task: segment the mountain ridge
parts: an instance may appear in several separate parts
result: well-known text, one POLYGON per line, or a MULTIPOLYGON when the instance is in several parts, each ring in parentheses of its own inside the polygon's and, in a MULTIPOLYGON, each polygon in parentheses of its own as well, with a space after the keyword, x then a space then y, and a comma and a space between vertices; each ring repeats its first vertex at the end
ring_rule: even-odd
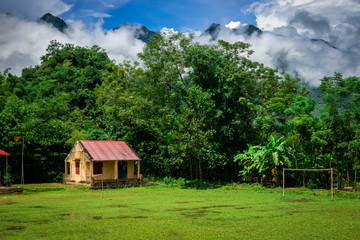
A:
POLYGON ((128 29, 133 30, 134 34, 134 37, 146 43, 150 41, 152 36, 153 36, 159 33, 150 30, 146 27, 144 25, 138 24, 134 24, 126 23, 112 29, 112 31, 115 31, 123 29, 128 29))
POLYGON ((55 16, 50 13, 45 13, 39 20, 40 22, 44 22, 50 24, 61 32, 64 32, 65 29, 69 27, 68 26, 66 22, 59 17, 57 16, 55 16))
MULTIPOLYGON (((224 37, 229 36, 234 41, 243 41, 251 43, 252 41, 265 36, 265 34, 272 34, 279 37, 286 36, 267 31, 262 30, 256 26, 251 24, 240 24, 233 28, 222 24, 213 23, 199 35, 207 38, 211 41, 216 41, 224 37)), ((303 78, 296 68, 292 68, 291 59, 289 56, 289 52, 284 49, 281 50, 272 55, 272 66, 279 71, 280 74, 284 74, 288 73, 295 77, 303 78)), ((107 31, 105 34, 112 32, 125 30, 130 31, 133 37, 145 43, 148 43, 154 35, 159 34, 159 32, 152 31, 143 25, 141 24, 134 24, 126 23, 107 31)), ((61 32, 67 34, 65 31, 69 26, 60 18, 48 13, 38 20, 51 24, 61 32)), ((340 54, 345 52, 325 40, 321 39, 316 39, 315 38, 305 40, 312 45, 308 46, 318 46, 322 47, 324 51, 338 51, 340 54)), ((281 38, 279 43, 281 45, 281 38)))

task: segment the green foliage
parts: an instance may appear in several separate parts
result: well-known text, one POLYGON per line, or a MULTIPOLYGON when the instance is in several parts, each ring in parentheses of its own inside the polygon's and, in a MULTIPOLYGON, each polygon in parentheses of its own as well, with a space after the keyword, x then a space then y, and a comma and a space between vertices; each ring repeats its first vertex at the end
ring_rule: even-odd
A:
POLYGON ((241 154, 235 156, 235 161, 239 161, 239 163, 245 168, 239 173, 241 177, 242 176, 244 180, 249 181, 251 180, 251 177, 259 177, 263 180, 267 178, 271 178, 271 182, 274 182, 278 184, 277 173, 277 169, 281 166, 283 167, 292 165, 289 161, 285 147, 284 148, 285 142, 282 137, 277 139, 271 134, 268 144, 264 146, 254 146, 248 145, 249 149, 245 151, 241 154))
POLYGON ((46 53, 41 59, 41 65, 24 69, 20 78, 13 76, 6 71, 0 76, 0 113, 1 147, 9 151, 11 160, 12 173, 16 182, 20 181, 21 157, 21 142, 14 142, 13 137, 18 136, 23 136, 25 140, 25 163, 26 181, 33 182, 46 182, 61 181, 63 170, 63 161, 75 140, 82 139, 105 139, 103 130, 99 129, 98 123, 96 119, 97 113, 94 90, 97 85, 101 84, 104 73, 112 63, 103 50, 96 46, 90 48, 84 47, 78 47, 68 44, 64 45, 52 40, 46 53))
POLYGON ((171 177, 165 177, 163 180, 166 185, 172 187, 184 187, 186 184, 186 180, 184 178, 180 178, 176 179, 171 177))
MULTIPOLYGON (((323 168, 334 167, 339 186, 355 184, 359 174, 360 124, 360 77, 344 77, 338 73, 322 79, 320 88, 323 96, 324 109, 319 110, 305 88, 299 88, 300 79, 279 75, 276 71, 248 58, 254 51, 248 43, 240 42, 230 43, 222 41, 212 44, 201 44, 193 41, 193 36, 169 31, 153 36, 139 55, 141 63, 125 61, 116 65, 99 46, 83 47, 51 41, 40 65, 23 69, 21 76, 14 76, 7 70, 0 74, 0 147, 11 153, 11 174, 17 183, 20 179, 21 142, 13 142, 13 136, 23 136, 25 140, 25 169, 27 181, 36 182, 60 181, 63 170, 63 159, 77 140, 125 140, 142 158, 142 173, 147 176, 176 179, 190 179, 190 185, 200 187, 205 181, 236 182, 240 180, 280 185, 281 167, 310 168, 323 168)), ((295 173, 288 177, 293 186, 329 187, 329 175, 311 175, 301 176, 295 173)))

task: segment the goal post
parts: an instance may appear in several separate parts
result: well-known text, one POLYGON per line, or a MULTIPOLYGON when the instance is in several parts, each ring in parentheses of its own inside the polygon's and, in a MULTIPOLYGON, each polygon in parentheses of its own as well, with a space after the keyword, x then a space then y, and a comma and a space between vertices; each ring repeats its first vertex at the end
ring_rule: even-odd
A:
POLYGON ((333 168, 323 169, 297 169, 283 168, 283 200, 285 197, 285 171, 314 171, 330 171, 331 173, 331 200, 333 200, 333 168))

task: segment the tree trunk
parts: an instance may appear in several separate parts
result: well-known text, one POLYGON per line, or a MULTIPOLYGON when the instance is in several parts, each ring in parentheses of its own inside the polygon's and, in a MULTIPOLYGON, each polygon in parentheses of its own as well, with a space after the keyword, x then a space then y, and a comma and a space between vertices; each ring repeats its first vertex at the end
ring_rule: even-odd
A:
POLYGON ((343 186, 343 179, 342 174, 338 166, 338 170, 337 168, 338 172, 338 175, 337 173, 338 177, 338 183, 340 183, 340 187, 338 184, 338 188, 342 188, 343 186))
MULTIPOLYGON (((298 165, 297 158, 295 152, 295 145, 293 142, 293 149, 292 154, 295 160, 295 168, 298 169, 298 165)), ((299 175, 298 171, 295 171, 295 186, 298 186, 299 184, 299 180, 298 182, 299 176, 299 175)))
POLYGON ((191 156, 189 156, 190 170, 190 174, 191 184, 191 188, 193 188, 193 176, 192 165, 191 156))
POLYGON ((198 144, 197 146, 197 152, 198 162, 199 174, 200 186, 202 186, 202 178, 201 165, 200 150, 198 144))
POLYGON ((198 163, 199 167, 198 165, 199 169, 199 174, 200 186, 202 186, 202 179, 201 164, 201 159, 199 153, 198 155, 198 163))
POLYGON ((350 180, 349 177, 349 166, 348 159, 346 160, 347 166, 347 187, 349 187, 350 180))
POLYGON ((356 154, 355 165, 355 170, 354 183, 355 187, 354 185, 355 189, 357 186, 357 170, 358 156, 359 151, 357 148, 356 154))
POLYGON ((324 177, 325 189, 328 189, 328 174, 327 170, 324 174, 324 177))
POLYGON ((196 160, 194 161, 195 163, 196 168, 195 166, 196 173, 195 171, 196 179, 199 179, 199 173, 198 175, 199 170, 198 172, 198 166, 196 164, 196 160))

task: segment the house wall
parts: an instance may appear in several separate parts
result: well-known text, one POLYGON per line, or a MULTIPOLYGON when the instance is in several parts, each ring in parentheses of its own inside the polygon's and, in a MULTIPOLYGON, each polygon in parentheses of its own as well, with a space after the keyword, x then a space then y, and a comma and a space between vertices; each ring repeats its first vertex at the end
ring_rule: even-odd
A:
POLYGON ((104 180, 115 179, 115 173, 114 169, 115 165, 115 161, 103 161, 103 174, 99 176, 93 176, 94 180, 104 180))
MULTIPOLYGON (((117 167, 121 165, 117 164, 116 165, 116 161, 104 161, 103 164, 103 176, 94 176, 94 180, 99 180, 104 179, 102 180, 109 179, 118 179, 118 172, 117 167)), ((127 161, 127 178, 130 179, 136 178, 134 177, 136 176, 134 173, 135 170, 134 165, 134 161, 127 161)))
POLYGON ((134 169, 134 161, 128 161, 127 166, 127 177, 128 179, 132 179, 135 178, 134 169))
POLYGON ((70 173, 68 169, 64 176, 64 182, 71 183, 75 183, 90 184, 91 182, 91 162, 89 158, 89 156, 85 151, 79 142, 76 142, 74 146, 68 155, 65 160, 65 169, 67 166, 67 162, 71 163, 70 164, 70 173), (80 170, 79 174, 76 174, 76 162, 79 161, 80 165, 80 170))

